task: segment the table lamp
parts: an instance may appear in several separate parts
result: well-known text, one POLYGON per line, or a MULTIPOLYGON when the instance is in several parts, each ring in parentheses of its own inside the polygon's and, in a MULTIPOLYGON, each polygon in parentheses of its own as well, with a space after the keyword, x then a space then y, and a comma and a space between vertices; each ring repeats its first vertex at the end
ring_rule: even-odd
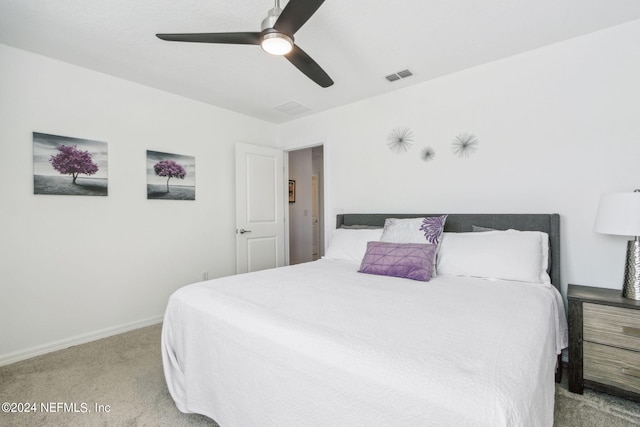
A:
POLYGON ((599 233, 616 235, 633 236, 634 240, 628 240, 626 261, 624 277, 623 296, 634 300, 640 300, 640 237, 640 193, 640 189, 633 192, 608 193, 601 196, 595 223, 594 231, 599 233))

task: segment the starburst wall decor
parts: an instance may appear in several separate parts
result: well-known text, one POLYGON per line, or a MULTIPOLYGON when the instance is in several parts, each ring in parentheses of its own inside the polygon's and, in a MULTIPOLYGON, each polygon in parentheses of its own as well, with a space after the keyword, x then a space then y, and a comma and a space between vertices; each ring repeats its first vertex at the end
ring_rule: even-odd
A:
POLYGON ((436 154, 435 153, 434 149, 430 147, 426 147, 421 150, 420 157, 423 161, 427 162, 432 160, 434 159, 436 154))
POLYGON ((476 152, 478 149, 479 142, 477 137, 475 135, 468 133, 462 133, 455 137, 452 143, 452 149, 453 153, 459 157, 468 157, 476 152))
POLYGON ((391 151, 395 153, 406 152, 411 147, 413 139, 414 138, 413 133, 410 129, 405 127, 405 128, 394 128, 387 138, 388 142, 388 146, 391 151))
MULTIPOLYGON (((396 127, 391 131, 387 137, 387 145, 390 151, 397 153, 403 153, 409 151, 413 145, 414 135, 411 129, 407 127, 396 127)), ((476 135, 466 132, 456 135, 451 144, 452 153, 456 156, 462 158, 468 157, 476 153, 479 148, 479 141, 476 135)), ((418 155, 421 160, 425 162, 429 162, 435 159, 436 155, 435 149, 429 145, 420 149, 418 155)))

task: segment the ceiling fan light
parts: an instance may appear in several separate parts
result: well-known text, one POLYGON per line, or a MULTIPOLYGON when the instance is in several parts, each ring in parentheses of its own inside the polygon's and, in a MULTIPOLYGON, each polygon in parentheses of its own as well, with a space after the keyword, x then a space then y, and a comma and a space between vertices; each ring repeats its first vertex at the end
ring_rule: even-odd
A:
POLYGON ((288 53, 292 50, 293 46, 293 42, 291 38, 284 34, 276 32, 272 32, 264 35, 262 39, 261 46, 264 51, 273 55, 284 55, 288 53))

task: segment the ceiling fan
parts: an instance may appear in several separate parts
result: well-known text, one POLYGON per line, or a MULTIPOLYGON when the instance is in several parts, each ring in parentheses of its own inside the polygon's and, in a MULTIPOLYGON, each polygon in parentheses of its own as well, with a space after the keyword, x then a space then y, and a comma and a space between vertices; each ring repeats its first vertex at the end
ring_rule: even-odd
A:
POLYGON ((275 6, 269 10, 267 17, 262 21, 261 32, 196 33, 184 34, 155 34, 159 39, 170 41, 235 44, 242 44, 259 45, 270 54, 283 56, 309 78, 324 88, 331 86, 334 82, 318 64, 306 53, 294 43, 294 35, 320 7, 325 0, 290 0, 284 9, 280 9, 280 0, 275 0, 275 6))

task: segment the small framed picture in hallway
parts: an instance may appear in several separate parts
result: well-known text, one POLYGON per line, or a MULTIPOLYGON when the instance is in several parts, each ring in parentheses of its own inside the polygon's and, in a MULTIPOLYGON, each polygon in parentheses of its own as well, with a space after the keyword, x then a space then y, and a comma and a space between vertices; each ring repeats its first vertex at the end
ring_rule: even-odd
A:
POLYGON ((289 198, 289 203, 295 203, 296 189, 296 184, 295 180, 289 180, 288 190, 289 198))

